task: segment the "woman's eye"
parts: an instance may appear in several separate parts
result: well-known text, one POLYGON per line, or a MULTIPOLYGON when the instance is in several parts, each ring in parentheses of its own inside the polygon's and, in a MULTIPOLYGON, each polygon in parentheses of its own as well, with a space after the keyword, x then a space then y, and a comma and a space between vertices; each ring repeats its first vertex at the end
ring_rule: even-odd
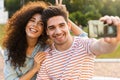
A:
POLYGON ((36 22, 32 19, 31 19, 27 22, 31 23, 36 22))
POLYGON ((40 26, 44 26, 43 22, 39 22, 38 25, 40 26))
POLYGON ((32 22, 36 22, 34 20, 30 19, 29 21, 32 22))

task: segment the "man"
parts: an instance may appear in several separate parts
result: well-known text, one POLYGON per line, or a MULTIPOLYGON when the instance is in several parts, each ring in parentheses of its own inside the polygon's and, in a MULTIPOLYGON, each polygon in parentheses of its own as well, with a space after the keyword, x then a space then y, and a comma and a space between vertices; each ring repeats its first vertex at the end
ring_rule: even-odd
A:
POLYGON ((112 17, 106 16, 101 18, 100 20, 105 22, 108 24, 112 24, 116 26, 118 31, 117 33, 117 37, 111 38, 104 38, 97 40, 95 39, 83 38, 75 36, 71 36, 70 32, 71 26, 68 21, 68 16, 65 10, 58 7, 53 6, 43 11, 43 20, 45 23, 45 28, 48 36, 53 40, 53 46, 45 51, 49 53, 46 58, 46 59, 43 63, 39 72, 36 80, 88 80, 92 78, 93 76, 94 64, 94 60, 96 56, 102 53, 109 53, 113 51, 117 46, 120 40, 120 21, 119 17, 112 17))

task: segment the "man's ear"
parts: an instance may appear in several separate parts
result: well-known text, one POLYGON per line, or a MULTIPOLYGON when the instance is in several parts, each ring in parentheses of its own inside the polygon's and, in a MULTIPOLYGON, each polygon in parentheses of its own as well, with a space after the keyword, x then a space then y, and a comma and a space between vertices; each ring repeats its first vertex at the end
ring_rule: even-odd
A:
POLYGON ((68 26, 69 30, 71 30, 71 26, 72 26, 70 22, 68 22, 68 26))

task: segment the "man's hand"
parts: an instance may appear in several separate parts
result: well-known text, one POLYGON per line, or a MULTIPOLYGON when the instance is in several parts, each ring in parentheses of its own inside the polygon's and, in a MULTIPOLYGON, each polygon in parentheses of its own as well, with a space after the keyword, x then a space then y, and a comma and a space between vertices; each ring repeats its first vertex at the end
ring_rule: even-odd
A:
POLYGON ((106 16, 102 17, 99 19, 107 24, 111 24, 117 27, 117 36, 112 38, 108 37, 104 38, 105 41, 109 43, 114 45, 115 43, 115 45, 119 43, 120 41, 120 18, 117 16, 106 16))

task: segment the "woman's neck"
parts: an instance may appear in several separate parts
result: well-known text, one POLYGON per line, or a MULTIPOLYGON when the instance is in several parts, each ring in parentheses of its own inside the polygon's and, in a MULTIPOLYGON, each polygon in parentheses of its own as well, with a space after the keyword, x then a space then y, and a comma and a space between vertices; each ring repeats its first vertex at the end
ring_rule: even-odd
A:
POLYGON ((27 39, 28 47, 35 47, 35 46, 37 43, 37 39, 27 39))
POLYGON ((26 52, 27 56, 31 56, 34 49, 37 43, 37 39, 27 39, 28 47, 27 46, 27 51, 26 52))

